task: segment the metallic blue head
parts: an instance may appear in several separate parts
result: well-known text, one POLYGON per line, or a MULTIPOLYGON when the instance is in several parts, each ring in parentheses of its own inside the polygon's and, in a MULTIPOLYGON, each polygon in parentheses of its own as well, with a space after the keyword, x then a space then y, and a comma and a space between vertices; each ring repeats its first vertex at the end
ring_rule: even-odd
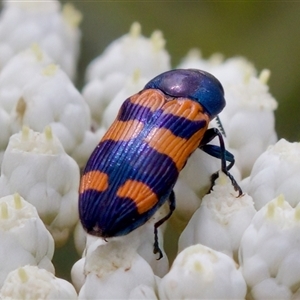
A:
POLYGON ((211 74, 201 70, 193 69, 175 69, 163 73, 159 75, 146 84, 145 89, 158 89, 172 97, 181 97, 188 98, 197 102, 203 107, 205 111, 210 117, 212 119, 218 115, 222 111, 225 106, 224 91, 220 82, 211 74))

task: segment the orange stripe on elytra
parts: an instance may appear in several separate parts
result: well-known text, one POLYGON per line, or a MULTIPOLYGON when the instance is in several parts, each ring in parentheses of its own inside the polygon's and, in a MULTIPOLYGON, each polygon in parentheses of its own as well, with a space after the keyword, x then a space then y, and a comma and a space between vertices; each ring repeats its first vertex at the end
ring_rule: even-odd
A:
POLYGON ((182 138, 175 135, 168 129, 162 128, 155 128, 151 130, 151 131, 145 139, 149 146, 156 150, 158 152, 169 156, 175 164, 179 172, 183 168, 187 160, 191 153, 193 153, 198 146, 203 136, 203 135, 207 128, 205 126, 188 139, 182 138))
POLYGON ((117 196, 125 198, 129 198, 133 200, 136 205, 139 214, 141 214, 150 210, 158 201, 158 199, 156 195, 151 189, 149 186, 141 182, 129 179, 119 188, 117 192, 117 196))
POLYGON ((163 110, 165 114, 170 114, 190 120, 195 121, 203 119, 203 116, 204 112, 202 106, 198 103, 192 100, 188 99, 177 99, 165 103, 164 107, 163 105, 163 110))
POLYGON ((127 141, 134 138, 138 136, 138 135, 142 130, 144 126, 145 125, 137 120, 122 121, 116 120, 111 126, 110 128, 103 137, 101 141, 107 140, 122 141, 127 141))
POLYGON ((149 108, 151 111, 155 111, 163 106, 166 101, 165 97, 161 91, 153 89, 147 89, 135 95, 130 98, 130 102, 131 102, 140 106, 149 108))
POLYGON ((92 171, 88 172, 82 176, 80 186, 79 192, 81 194, 87 190, 95 190, 99 192, 101 192, 105 191, 108 187, 109 186, 108 181, 108 175, 105 173, 95 170, 96 171, 92 171))

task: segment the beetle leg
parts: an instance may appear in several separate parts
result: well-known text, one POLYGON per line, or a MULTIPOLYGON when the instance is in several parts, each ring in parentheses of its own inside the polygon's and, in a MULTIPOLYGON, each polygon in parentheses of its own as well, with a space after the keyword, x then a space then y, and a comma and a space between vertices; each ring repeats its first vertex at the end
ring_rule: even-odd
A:
MULTIPOLYGON (((240 197, 243 193, 242 190, 234 178, 229 172, 229 171, 232 167, 234 164, 235 160, 233 155, 225 149, 225 145, 223 137, 221 132, 216 128, 211 128, 206 131, 200 143, 199 148, 210 155, 217 158, 221 159, 221 168, 222 172, 226 174, 230 179, 236 191, 238 191, 240 197), (220 145, 221 146, 211 145, 206 144, 209 143, 214 137, 218 137, 220 145), (227 160, 229 163, 229 165, 226 164, 227 160)), ((216 173, 212 175, 212 182, 213 184, 218 177, 218 174, 216 173)))
POLYGON ((170 209, 167 215, 158 221, 154 224, 154 247, 153 252, 154 254, 159 253, 159 258, 156 260, 160 260, 163 256, 162 252, 159 246, 158 235, 158 227, 160 226, 171 217, 172 214, 175 209, 175 194, 173 190, 172 190, 168 200, 169 204, 169 209, 170 209))
MULTIPOLYGON (((216 158, 221 158, 221 149, 220 147, 215 145, 207 144, 208 145, 204 145, 199 148, 208 154, 216 158)), ((225 160, 230 163, 226 166, 227 171, 229 171, 232 167, 234 165, 235 161, 233 154, 226 150, 225 151, 225 160)))

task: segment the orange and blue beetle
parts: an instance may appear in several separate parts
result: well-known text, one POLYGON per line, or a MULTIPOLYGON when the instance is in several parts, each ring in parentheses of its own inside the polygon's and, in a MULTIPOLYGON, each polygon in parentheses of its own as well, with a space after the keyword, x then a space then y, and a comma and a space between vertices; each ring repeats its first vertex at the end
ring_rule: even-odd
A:
POLYGON ((175 197, 173 189, 180 172, 185 165, 190 155, 198 148, 221 160, 221 170, 229 176, 235 188, 241 196, 242 191, 228 170, 234 165, 234 156, 226 150, 221 132, 216 128, 208 129, 209 122, 223 110, 225 103, 223 87, 217 79, 209 73, 194 69, 177 69, 162 73, 147 83, 143 90, 127 99, 120 108, 117 118, 108 130, 90 157, 84 170, 80 185, 79 204, 79 214, 84 229, 90 234, 106 238, 125 235, 142 225, 153 216, 156 211, 167 201, 169 202, 169 213, 154 225, 154 253, 159 253, 159 259, 163 256, 159 247, 157 235, 157 228, 171 216, 175 208, 175 197), (220 146, 207 144, 216 136, 219 140, 220 146))

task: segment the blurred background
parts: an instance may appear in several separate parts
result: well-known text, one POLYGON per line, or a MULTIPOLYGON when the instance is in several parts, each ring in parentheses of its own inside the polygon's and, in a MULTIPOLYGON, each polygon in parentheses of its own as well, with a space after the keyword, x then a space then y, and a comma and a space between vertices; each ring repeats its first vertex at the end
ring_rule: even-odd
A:
POLYGON ((128 32, 130 25, 137 20, 142 26, 142 33, 148 37, 154 30, 158 29, 162 31, 167 42, 166 47, 172 57, 172 66, 175 67, 186 54, 190 48, 199 48, 205 58, 216 52, 220 52, 227 58, 234 56, 244 56, 253 63, 259 72, 264 68, 271 69, 271 77, 269 81, 270 91, 280 104, 276 112, 276 126, 279 137, 284 137, 291 141, 300 141, 300 85, 299 81, 300 75, 300 2, 294 1, 165 1, 87 1, 62 1, 62 3, 70 2, 83 13, 81 57, 79 67, 78 88, 82 86, 84 72, 88 63, 97 56, 115 39, 128 32))

